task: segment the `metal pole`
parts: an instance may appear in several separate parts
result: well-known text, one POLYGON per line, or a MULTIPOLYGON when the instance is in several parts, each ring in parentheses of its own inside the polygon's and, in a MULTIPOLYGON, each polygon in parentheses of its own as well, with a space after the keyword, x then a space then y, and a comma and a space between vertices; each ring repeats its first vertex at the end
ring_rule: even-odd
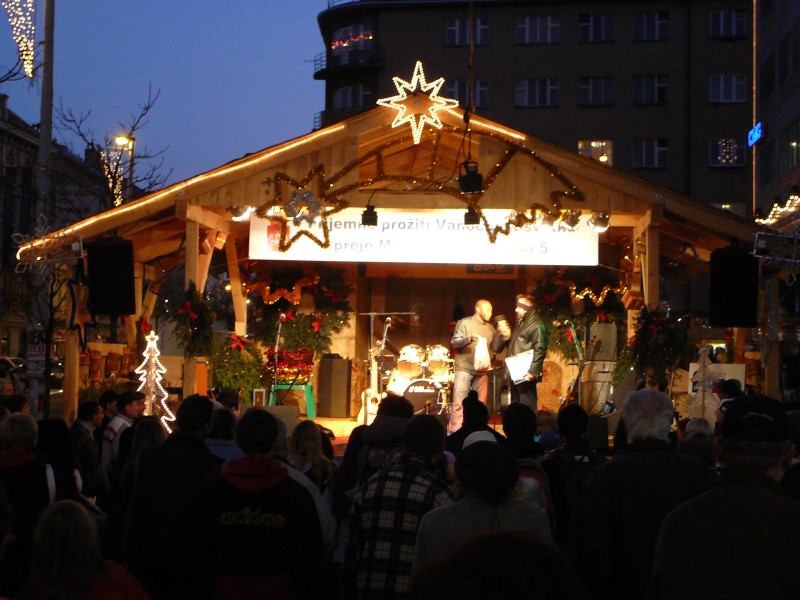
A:
POLYGON ((41 88, 39 136, 37 186, 39 204, 36 208, 36 214, 42 213, 46 210, 50 194, 50 167, 52 146, 53 83, 55 0, 46 0, 44 12, 44 32, 42 44, 43 48, 41 70, 41 88))
POLYGON ((127 172, 126 193, 126 201, 130 203, 133 199, 134 164, 135 138, 129 137, 129 147, 128 145, 129 156, 127 172))

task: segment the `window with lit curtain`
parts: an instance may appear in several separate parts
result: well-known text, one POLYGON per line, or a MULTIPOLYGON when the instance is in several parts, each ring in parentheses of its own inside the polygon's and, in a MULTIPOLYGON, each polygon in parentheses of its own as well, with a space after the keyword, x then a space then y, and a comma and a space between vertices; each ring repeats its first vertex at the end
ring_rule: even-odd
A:
POLYGON ((561 43, 561 22, 559 17, 546 15, 529 16, 520 17, 516 18, 515 41, 517 45, 553 44, 561 43))
POLYGON ((335 64, 342 65, 346 65, 358 62, 364 58, 359 51, 364 51, 372 48, 373 41, 372 26, 369 24, 356 24, 340 28, 334 32, 330 46, 333 58, 335 64))
POLYGON ((632 168, 664 168, 668 167, 669 149, 669 143, 667 139, 663 138, 650 138, 646 139, 638 139, 634 140, 632 150, 632 168))
POLYGON ((709 166, 714 167, 742 167, 746 165, 746 146, 743 139, 729 138, 710 139, 709 146, 709 166))
POLYGON ((669 11, 651 11, 649 12, 638 12, 634 13, 634 41, 640 42, 649 41, 665 41, 669 39, 669 11))
POLYGON ((796 120, 780 133, 778 142, 779 146, 778 160, 779 162, 779 171, 781 176, 788 171, 792 169, 800 163, 800 120, 796 120))
POLYGON ((709 12, 709 37, 713 39, 727 39, 744 38, 748 36, 748 27, 747 18, 748 14, 746 10, 724 9, 726 10, 714 10, 709 12))

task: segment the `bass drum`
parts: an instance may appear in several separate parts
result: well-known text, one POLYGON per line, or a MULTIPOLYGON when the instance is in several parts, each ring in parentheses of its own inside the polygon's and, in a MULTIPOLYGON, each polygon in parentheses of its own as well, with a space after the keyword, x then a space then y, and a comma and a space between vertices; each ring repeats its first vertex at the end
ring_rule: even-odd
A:
POLYGON ((414 406, 414 414, 433 413, 438 409, 437 405, 439 402, 444 389, 442 383, 424 379, 411 382, 405 391, 404 396, 414 406))
POLYGON ((403 396, 406 390, 412 382, 411 378, 404 377, 398 369, 393 370, 385 387, 386 391, 398 396, 403 396))
POLYGON ((423 348, 417 345, 407 345, 402 348, 397 363, 397 370, 401 376, 412 379, 419 377, 422 373, 422 364, 425 358, 423 348))
POLYGON ((439 345, 427 346, 427 373, 429 377, 441 378, 447 376, 450 372, 453 361, 450 357, 450 352, 445 346, 439 345))

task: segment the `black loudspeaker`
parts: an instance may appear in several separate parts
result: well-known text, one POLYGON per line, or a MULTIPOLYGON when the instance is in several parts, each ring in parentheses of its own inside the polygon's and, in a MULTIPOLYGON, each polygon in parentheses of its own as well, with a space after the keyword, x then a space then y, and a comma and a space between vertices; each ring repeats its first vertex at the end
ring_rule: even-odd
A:
POLYGON ((709 322, 712 327, 758 327, 758 317, 759 259, 743 249, 731 246, 712 251, 710 261, 709 322))
POLYGON ((589 415, 586 438, 591 448, 599 452, 608 453, 609 447, 608 441, 609 431, 609 424, 607 419, 601 416, 595 415, 589 415))
POLYGON ((324 356, 320 362, 318 382, 319 417, 345 418, 350 416, 351 365, 351 361, 347 359, 324 356))
POLYGON ((88 279, 89 294, 88 307, 91 314, 112 315, 128 315, 136 313, 136 300, 134 278, 134 255, 132 242, 119 238, 110 238, 96 241, 87 245, 88 279))

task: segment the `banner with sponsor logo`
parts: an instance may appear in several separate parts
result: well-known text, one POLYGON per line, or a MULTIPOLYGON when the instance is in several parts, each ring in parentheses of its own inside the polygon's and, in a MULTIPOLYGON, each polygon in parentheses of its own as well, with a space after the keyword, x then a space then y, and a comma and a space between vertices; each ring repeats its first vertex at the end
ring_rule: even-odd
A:
MULTIPOLYGON (((586 224, 589 215, 582 216, 578 230, 555 232, 548 228, 537 230, 532 226, 511 230, 508 236, 498 235, 495 243, 490 242, 483 225, 464 225, 464 209, 378 209, 378 227, 366 227, 361 224, 362 208, 348 208, 328 218, 330 247, 322 248, 312 240, 302 236, 284 253, 278 249, 281 231, 280 223, 252 216, 250 222, 250 242, 249 253, 250 259, 349 262, 498 265, 559 265, 592 266, 598 264, 598 234, 586 224)), ((324 237, 320 224, 307 227, 305 223, 296 226, 289 220, 289 236, 304 228, 320 240, 324 237)), ((491 225, 504 223, 509 211, 498 209, 482 210, 491 225)))

